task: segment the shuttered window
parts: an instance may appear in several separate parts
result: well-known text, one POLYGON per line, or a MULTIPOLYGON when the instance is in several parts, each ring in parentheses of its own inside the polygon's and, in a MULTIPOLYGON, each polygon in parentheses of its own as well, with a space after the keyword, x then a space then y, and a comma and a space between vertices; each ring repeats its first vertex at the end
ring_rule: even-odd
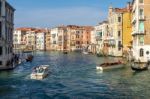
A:
POLYGON ((1 45, 0 48, 0 55, 2 55, 3 51, 1 45))

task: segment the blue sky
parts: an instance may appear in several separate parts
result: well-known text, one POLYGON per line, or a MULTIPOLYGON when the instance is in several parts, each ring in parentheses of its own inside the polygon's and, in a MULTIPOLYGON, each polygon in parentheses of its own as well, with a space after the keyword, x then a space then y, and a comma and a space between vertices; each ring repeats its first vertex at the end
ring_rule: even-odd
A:
POLYGON ((66 25, 70 24, 81 25, 95 25, 102 21, 103 20, 107 19, 108 8, 110 4, 114 7, 124 7, 129 0, 6 0, 16 9, 15 14, 15 27, 27 27, 25 26, 32 27, 54 27, 60 25, 66 25))

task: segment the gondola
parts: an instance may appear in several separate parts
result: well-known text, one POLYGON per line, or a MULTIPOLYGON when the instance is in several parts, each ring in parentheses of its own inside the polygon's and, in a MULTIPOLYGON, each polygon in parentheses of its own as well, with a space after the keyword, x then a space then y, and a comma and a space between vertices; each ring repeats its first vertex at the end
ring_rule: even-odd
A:
POLYGON ((67 51, 63 51, 63 54, 68 54, 68 52, 67 51))
POLYGON ((99 57, 103 57, 103 55, 99 53, 97 53, 96 56, 99 57))
POLYGON ((144 66, 139 66, 142 64, 138 63, 134 63, 131 65, 131 69, 134 71, 144 71, 148 70, 149 65, 148 64, 144 64, 144 66), (138 66, 137 67, 137 65, 138 65, 138 66))
POLYGON ((32 62, 33 58, 33 55, 28 55, 27 59, 26 57, 26 62, 32 62))
POLYGON ((63 50, 63 54, 68 54, 69 52, 67 50, 63 50))

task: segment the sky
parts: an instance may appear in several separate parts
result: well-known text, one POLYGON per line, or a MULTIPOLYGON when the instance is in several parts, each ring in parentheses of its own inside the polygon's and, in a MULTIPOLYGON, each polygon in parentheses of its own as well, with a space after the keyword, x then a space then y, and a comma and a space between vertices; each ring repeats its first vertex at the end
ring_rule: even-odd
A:
POLYGON ((114 7, 125 7, 128 1, 131 1, 129 0, 6 0, 16 9, 15 14, 15 27, 55 27, 61 25, 92 25, 92 26, 96 25, 100 22, 107 19, 108 9, 108 8, 111 4, 114 7))

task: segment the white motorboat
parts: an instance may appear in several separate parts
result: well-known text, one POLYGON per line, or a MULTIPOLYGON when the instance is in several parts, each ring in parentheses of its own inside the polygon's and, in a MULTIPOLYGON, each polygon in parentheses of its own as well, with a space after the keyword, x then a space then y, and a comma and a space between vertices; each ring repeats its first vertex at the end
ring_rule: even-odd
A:
POLYGON ((40 65, 42 66, 38 66, 33 69, 33 71, 30 76, 32 80, 33 79, 41 80, 48 76, 49 72, 48 67, 49 69, 49 65, 40 65))
POLYGON ((86 54, 90 54, 88 52, 84 51, 83 50, 83 54, 88 55, 86 54))

